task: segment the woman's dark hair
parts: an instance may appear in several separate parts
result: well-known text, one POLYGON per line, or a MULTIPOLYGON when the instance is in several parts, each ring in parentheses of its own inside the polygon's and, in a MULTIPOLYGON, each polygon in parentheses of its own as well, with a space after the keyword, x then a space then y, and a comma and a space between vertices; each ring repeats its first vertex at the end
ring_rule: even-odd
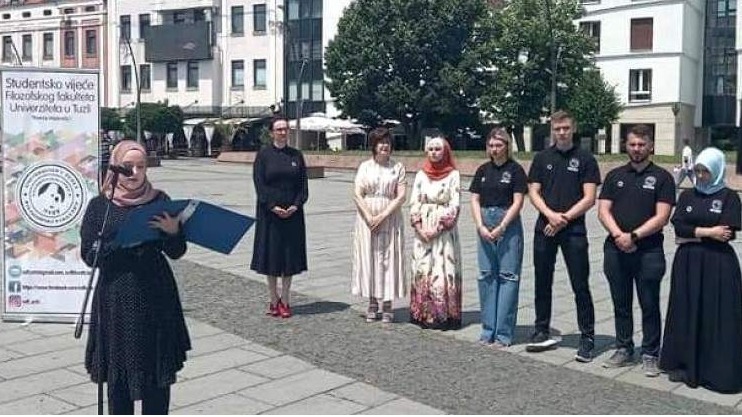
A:
POLYGON ((281 115, 277 115, 272 118, 269 123, 268 127, 270 131, 273 131, 274 124, 278 121, 285 121, 288 126, 289 120, 286 116, 281 115))
POLYGON ((380 143, 387 143, 393 148, 393 142, 391 133, 389 129, 381 127, 372 130, 369 134, 369 142, 371 147, 372 153, 375 156, 377 153, 377 145, 380 143))

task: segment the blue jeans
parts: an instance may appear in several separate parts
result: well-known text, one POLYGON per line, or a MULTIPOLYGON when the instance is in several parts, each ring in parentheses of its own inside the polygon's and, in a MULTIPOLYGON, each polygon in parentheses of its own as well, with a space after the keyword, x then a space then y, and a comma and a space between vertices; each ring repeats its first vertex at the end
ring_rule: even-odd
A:
MULTIPOLYGON (((494 242, 487 241, 478 235, 478 261, 480 272, 478 282, 482 328, 480 340, 490 343, 497 341, 505 345, 512 345, 517 316, 519 285, 524 248, 522 223, 519 216, 510 223, 500 239, 494 242)), ((481 212, 483 223, 489 230, 501 222, 507 210, 497 207, 482 207, 481 212)))

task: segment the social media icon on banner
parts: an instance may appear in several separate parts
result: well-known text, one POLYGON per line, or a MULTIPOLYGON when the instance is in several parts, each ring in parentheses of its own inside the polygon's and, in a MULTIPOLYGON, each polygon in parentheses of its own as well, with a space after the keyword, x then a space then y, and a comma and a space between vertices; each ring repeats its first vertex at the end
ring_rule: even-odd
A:
POLYGON ((20 308, 22 305, 22 299, 20 295, 10 295, 8 298, 8 303, 11 308, 20 308))
POLYGON ((19 281, 9 281, 8 284, 8 292, 11 293, 20 293, 21 291, 21 282, 19 281))

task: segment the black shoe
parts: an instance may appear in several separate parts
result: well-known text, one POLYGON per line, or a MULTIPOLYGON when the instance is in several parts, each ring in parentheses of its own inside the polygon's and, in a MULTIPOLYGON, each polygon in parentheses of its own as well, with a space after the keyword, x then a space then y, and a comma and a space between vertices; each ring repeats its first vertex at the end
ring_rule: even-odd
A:
POLYGON ((541 352, 555 348, 557 344, 557 340, 551 338, 547 332, 536 331, 531 337, 530 342, 527 344, 526 349, 527 352, 534 353, 541 352))
POLYGON ((576 361, 583 363, 590 363, 593 359, 593 354, 594 342, 592 338, 586 337, 582 337, 575 357, 576 361))

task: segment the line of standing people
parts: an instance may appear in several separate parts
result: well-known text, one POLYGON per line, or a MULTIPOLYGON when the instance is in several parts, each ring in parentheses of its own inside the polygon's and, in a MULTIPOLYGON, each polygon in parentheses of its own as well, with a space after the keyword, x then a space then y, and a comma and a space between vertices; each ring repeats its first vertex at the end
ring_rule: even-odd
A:
MULTIPOLYGON (((604 272, 609 283, 615 318, 616 350, 603 365, 606 369, 634 364, 632 303, 635 285, 642 313, 641 365, 648 378, 667 371, 672 379, 722 392, 742 391, 742 291, 738 258, 729 243, 742 225, 739 197, 724 185, 724 154, 712 147, 700 153, 694 165, 694 187, 681 193, 672 219, 678 248, 673 262, 670 297, 663 339, 660 308, 660 285, 666 270, 663 230, 677 201, 674 177, 651 161, 655 143, 647 126, 635 126, 625 139, 629 162, 609 172, 597 198, 601 178, 595 156, 574 145, 575 119, 563 110, 551 115, 552 146, 534 156, 528 174, 512 159, 510 137, 504 129, 493 129, 486 142, 490 161, 479 166, 470 185, 472 214, 478 234, 478 284, 482 325, 480 343, 498 348, 512 345, 516 325, 524 243, 520 213, 526 193, 539 213, 533 239, 536 319, 533 333, 526 346, 527 352, 541 352, 556 347, 560 339, 551 336, 552 290, 557 251, 561 249, 575 299, 580 336, 575 359, 580 362, 592 362, 595 348, 595 313, 589 285, 590 267, 585 213, 599 200, 598 217, 608 234, 604 243, 604 272)), ((461 206, 461 181, 449 145, 444 138, 435 138, 426 143, 426 159, 417 173, 410 193, 410 217, 405 220, 401 212, 407 193, 405 166, 392 160, 392 136, 387 129, 376 129, 369 134, 373 157, 359 166, 354 183, 354 200, 357 212, 352 249, 352 293, 368 300, 366 321, 394 322, 392 302, 410 293, 410 321, 426 329, 458 329, 462 323, 462 259, 457 225, 461 206), (409 268, 403 244, 406 220, 415 233, 409 268), (411 283, 405 282, 410 270, 411 283)), ((268 314, 290 318, 290 277, 307 269, 303 206, 307 199, 306 169, 301 152, 287 146, 287 120, 278 118, 271 125, 273 144, 259 152, 253 169, 258 201, 256 234, 252 269, 268 276, 270 302, 268 314), (277 292, 277 277, 283 277, 282 292, 277 292)))

